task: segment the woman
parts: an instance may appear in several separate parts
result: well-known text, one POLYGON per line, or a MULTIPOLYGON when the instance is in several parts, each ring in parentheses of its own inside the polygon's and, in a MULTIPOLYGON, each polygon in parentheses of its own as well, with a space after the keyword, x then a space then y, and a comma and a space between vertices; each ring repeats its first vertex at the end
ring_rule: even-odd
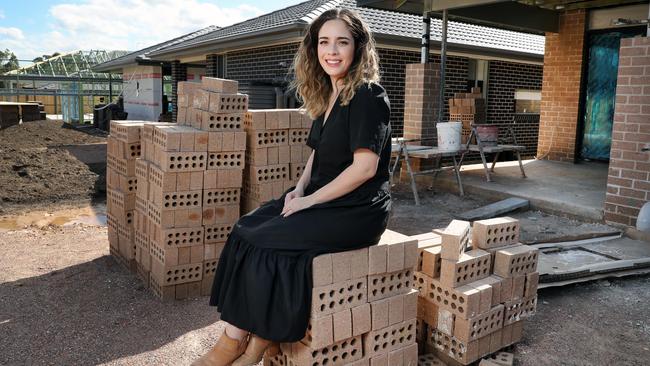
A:
POLYGON ((306 144, 314 149, 296 186, 277 200, 272 200, 240 219, 234 227, 221 256, 216 273, 210 303, 221 311, 221 319, 229 324, 217 344, 210 352, 197 361, 194 365, 251 365, 259 362, 265 350, 275 350, 276 342, 296 342, 304 337, 309 319, 311 303, 311 264, 314 257, 320 254, 363 248, 377 243, 387 224, 391 204, 388 189, 390 150, 389 102, 384 89, 376 83, 379 79, 378 62, 373 39, 368 28, 354 12, 347 10, 334 9, 325 12, 311 24, 294 60, 295 79, 294 86, 308 114, 315 119, 306 144))

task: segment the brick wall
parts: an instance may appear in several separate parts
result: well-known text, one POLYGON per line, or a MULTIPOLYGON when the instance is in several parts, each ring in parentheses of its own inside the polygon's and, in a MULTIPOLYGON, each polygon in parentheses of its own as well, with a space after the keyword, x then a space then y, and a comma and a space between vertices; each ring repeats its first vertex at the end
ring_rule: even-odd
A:
POLYGON ((616 97, 616 101, 606 198, 604 210, 604 215, 607 222, 634 226, 641 207, 650 200, 650 152, 641 152, 642 148, 650 143, 650 37, 645 37, 621 39, 616 97))
POLYGON ((255 81, 271 82, 285 79, 298 47, 298 42, 289 44, 250 49, 228 53, 226 56, 226 78, 233 79, 245 84, 255 81))
MULTIPOLYGON (((504 61, 489 61, 489 68, 487 98, 487 121, 492 124, 503 125, 512 123, 515 112, 515 105, 514 98, 517 89, 542 90, 542 79, 543 67, 539 65, 522 64, 504 61)), ((539 129, 539 115, 518 115, 513 129, 518 143, 527 147, 522 155, 526 157, 533 157, 537 152, 537 148, 539 129)), ((500 138, 506 137, 505 128, 500 128, 500 138)))
POLYGON ((581 9, 564 12, 560 17, 559 33, 546 33, 544 66, 538 147, 537 155, 551 160, 564 161, 574 161, 576 136, 579 111, 579 102, 583 57, 583 46, 585 31, 586 11, 581 9))
MULTIPOLYGON (((287 75, 288 67, 280 66, 281 62, 290 65, 297 50, 298 43, 244 50, 230 53, 226 55, 226 77, 244 83, 255 81, 271 82, 275 79, 282 79, 287 75)), ((420 57, 420 52, 383 48, 378 48, 382 81, 382 84, 387 91, 391 101, 391 123, 394 136, 403 136, 405 78, 406 65, 419 63, 420 57)), ((498 76, 491 77, 490 82, 495 84, 494 95, 499 101, 503 98, 513 97, 515 88, 528 88, 531 84, 539 89, 541 84, 541 72, 539 66, 498 61, 494 68, 498 76)), ((452 97, 454 93, 467 91, 468 59, 464 57, 449 56, 447 60, 445 100, 452 97)), ((526 143, 533 152, 536 148, 537 122, 522 125, 521 128, 525 130, 517 135, 529 135, 526 143)), ((495 109, 500 119, 509 114, 503 110, 510 109, 512 113, 515 106, 506 106, 501 109, 495 109)), ((439 55, 430 55, 430 61, 435 69, 439 69, 439 55)), ((445 101, 445 118, 448 118, 448 105, 445 101)))

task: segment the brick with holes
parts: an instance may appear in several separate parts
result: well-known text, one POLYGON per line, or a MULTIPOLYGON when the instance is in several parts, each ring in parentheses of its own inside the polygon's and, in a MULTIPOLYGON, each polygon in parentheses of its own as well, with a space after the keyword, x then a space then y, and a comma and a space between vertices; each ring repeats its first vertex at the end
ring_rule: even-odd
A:
POLYGON ((440 280, 443 285, 449 287, 457 287, 490 276, 491 257, 489 253, 479 249, 475 249, 462 254, 458 261, 442 260, 440 280))
MULTIPOLYGON (((207 110, 212 113, 245 113, 248 108, 248 95, 244 94, 234 93, 231 94, 227 93, 209 93, 209 107, 207 110)), ((207 109, 201 108, 199 108, 205 110, 207 109)))
POLYGON ((224 151, 222 152, 211 152, 207 153, 205 166, 207 170, 223 170, 227 169, 240 170, 244 169, 245 165, 245 156, 244 152, 238 151, 224 151))
POLYGON ((233 224, 219 224, 215 225, 206 225, 204 228, 205 234, 204 241, 206 244, 221 243, 225 243, 233 227, 233 224))
POLYGON ((463 342, 453 337, 436 330, 431 331, 431 340, 429 341, 435 348, 438 351, 437 356, 441 357, 444 356, 451 358, 462 364, 466 365, 479 359, 480 349, 479 341, 463 342))
POLYGON ((251 149, 264 148, 288 145, 288 130, 285 129, 281 130, 247 130, 247 147, 251 149))
POLYGON ((505 309, 504 321, 504 325, 509 325, 520 321, 530 317, 536 313, 537 298, 536 296, 531 298, 508 301, 504 303, 505 309))
POLYGON ((368 301, 368 289, 367 278, 363 277, 361 278, 340 282, 325 286, 315 287, 312 290, 312 317, 318 317, 354 307, 364 304, 368 301))
POLYGON ((501 217, 499 218, 495 218, 475 221, 472 228, 472 242, 475 247, 487 249, 516 244, 519 240, 519 221, 509 217, 501 217))
POLYGON ((504 317, 504 305, 499 304, 488 311, 472 318, 466 319, 458 318, 454 324, 453 332, 453 336, 458 339, 465 342, 473 341, 489 335, 503 327, 504 317))
POLYGON ((466 250, 469 242, 470 234, 470 229, 471 227, 469 222, 460 220, 454 220, 443 230, 438 230, 437 232, 441 237, 441 258, 452 261, 457 261, 466 250))
POLYGON ((410 291, 413 279, 412 269, 403 269, 405 270, 368 276, 368 300, 373 301, 387 298, 398 295, 407 293, 410 291))
POLYGON ((437 247, 441 246, 441 237, 437 234, 433 232, 426 233, 412 236, 410 238, 417 241, 418 254, 418 262, 416 266, 416 271, 422 271, 423 259, 423 251, 428 248, 437 247))
MULTIPOLYGON (((239 131, 243 128, 244 120, 244 113, 239 112, 225 113, 214 113, 194 109, 193 116, 189 118, 199 121, 197 127, 204 131, 210 132, 239 131)), ((192 107, 187 110, 192 114, 192 107)))
POLYGON ((221 189, 210 189, 202 191, 203 202, 202 203, 203 207, 209 207, 229 205, 238 205, 240 201, 241 188, 223 188, 221 189))
POLYGON ((207 132, 207 151, 212 152, 223 152, 246 151, 246 133, 243 131, 220 131, 218 132, 207 132))
POLYGON ((527 245, 517 245, 496 251, 494 261, 494 274, 503 277, 511 277, 519 275, 523 275, 536 271, 538 259, 538 249, 527 245))
MULTIPOLYGON (((290 351, 287 355, 289 365, 293 365, 297 366, 302 365, 322 366, 329 365, 345 365, 363 358, 361 337, 356 337, 347 339, 322 348, 322 349, 313 350, 300 342, 290 343, 290 351)), ((285 345, 284 349, 288 349, 285 345)))
POLYGON ((371 357, 405 347, 411 344, 415 343, 416 321, 414 318, 385 328, 371 331, 363 336, 364 355, 371 357))
POLYGON ((151 277, 155 278, 158 283, 165 286, 173 285, 190 282, 199 281, 202 279, 203 273, 203 263, 196 263, 172 266, 167 266, 156 260, 152 260, 151 277))
POLYGON ((479 314, 480 304, 480 291, 469 285, 453 288, 443 286, 441 282, 436 279, 430 279, 429 286, 425 296, 427 300, 432 302, 441 308, 447 309, 451 311, 456 315, 465 319, 473 317, 479 314))
POLYGON ((252 166, 246 167, 245 172, 246 176, 249 178, 251 183, 261 183, 288 180, 290 175, 289 164, 275 164, 277 165, 259 166, 252 166))

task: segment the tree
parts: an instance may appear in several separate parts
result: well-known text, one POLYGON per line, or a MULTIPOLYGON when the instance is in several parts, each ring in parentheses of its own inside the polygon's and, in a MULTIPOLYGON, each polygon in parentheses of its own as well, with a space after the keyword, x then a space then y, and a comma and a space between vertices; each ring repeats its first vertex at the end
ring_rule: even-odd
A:
POLYGON ((5 49, 4 51, 0 50, 0 74, 3 74, 9 71, 19 68, 19 64, 18 60, 16 56, 11 50, 5 49))

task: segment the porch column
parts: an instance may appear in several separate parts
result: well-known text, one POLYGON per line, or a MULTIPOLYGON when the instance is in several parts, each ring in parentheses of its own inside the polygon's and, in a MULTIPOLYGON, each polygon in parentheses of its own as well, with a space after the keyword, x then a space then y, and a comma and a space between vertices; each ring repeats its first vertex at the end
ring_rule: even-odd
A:
MULTIPOLYGON (((440 71, 438 65, 433 63, 420 63, 416 64, 406 64, 406 71, 404 117, 404 132, 403 137, 406 139, 432 139, 436 137, 436 120, 438 113, 438 96, 440 84, 440 71)), ((420 169, 420 162, 416 160, 413 165, 416 171, 420 169)), ((422 143, 424 145, 434 145, 433 140, 429 140, 422 143)))
POLYGON ((178 81, 187 81, 187 69, 186 65, 182 64, 177 60, 171 62, 172 90, 171 100, 173 108, 172 109, 172 122, 176 122, 177 120, 178 107, 177 103, 178 99, 177 93, 178 87, 178 81))

